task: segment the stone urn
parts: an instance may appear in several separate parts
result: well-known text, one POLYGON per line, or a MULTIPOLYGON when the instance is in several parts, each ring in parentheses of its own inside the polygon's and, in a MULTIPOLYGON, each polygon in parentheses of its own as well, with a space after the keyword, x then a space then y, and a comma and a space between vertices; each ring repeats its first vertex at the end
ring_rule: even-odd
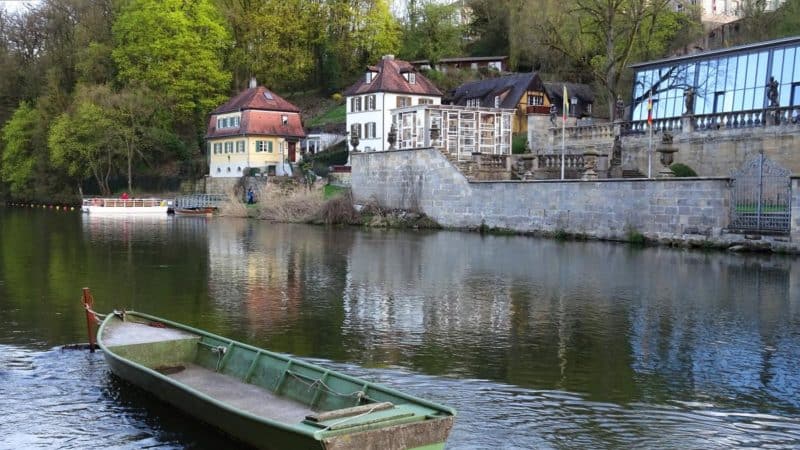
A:
POLYGON ((352 133, 351 132, 350 143, 351 147, 352 145, 352 151, 354 152, 358 152, 357 148, 360 142, 359 134, 356 132, 352 133))
POLYGON ((389 144, 389 150, 393 150, 395 149, 395 145, 397 138, 396 124, 392 123, 387 139, 389 144))
POLYGON ((670 167, 674 160, 674 153, 678 151, 677 147, 673 145, 673 136, 669 133, 664 133, 662 137, 661 143, 657 146, 656 150, 660 155, 659 160, 663 166, 657 175, 660 177, 674 177, 675 175, 670 167))
POLYGON ((599 154, 593 147, 589 147, 583 152, 584 170, 581 179, 585 181, 595 180, 599 177, 596 171, 597 166, 597 162, 599 154))

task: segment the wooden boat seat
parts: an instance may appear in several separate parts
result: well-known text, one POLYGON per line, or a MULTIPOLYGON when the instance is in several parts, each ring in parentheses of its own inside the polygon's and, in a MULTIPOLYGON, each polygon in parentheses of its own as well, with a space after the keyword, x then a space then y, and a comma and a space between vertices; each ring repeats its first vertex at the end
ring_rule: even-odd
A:
POLYGON ((145 323, 130 321, 119 321, 110 327, 106 328, 103 338, 106 345, 110 347, 119 346, 188 339, 199 340, 199 336, 188 332, 172 328, 165 328, 153 326, 145 323))

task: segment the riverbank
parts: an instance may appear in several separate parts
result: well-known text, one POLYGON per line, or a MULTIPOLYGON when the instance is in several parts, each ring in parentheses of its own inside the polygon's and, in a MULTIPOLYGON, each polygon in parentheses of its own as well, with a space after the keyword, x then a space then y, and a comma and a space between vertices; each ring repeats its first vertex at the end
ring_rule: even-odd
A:
POLYGON ((640 246, 659 246, 703 250, 789 254, 800 254, 800 246, 790 241, 788 237, 779 235, 771 236, 724 233, 714 236, 695 233, 642 233, 631 226, 623 236, 603 236, 582 232, 577 233, 562 229, 551 231, 524 231, 508 228, 487 226, 485 222, 478 226, 443 226, 430 217, 417 211, 398 208, 382 208, 374 201, 361 204, 354 203, 351 192, 346 189, 336 189, 329 186, 317 185, 310 189, 298 187, 291 188, 269 185, 255 194, 259 201, 249 206, 234 196, 221 211, 222 216, 249 218, 287 223, 301 223, 323 225, 343 225, 376 228, 420 229, 443 229, 493 235, 512 235, 542 237, 563 241, 603 241, 623 243, 640 246))

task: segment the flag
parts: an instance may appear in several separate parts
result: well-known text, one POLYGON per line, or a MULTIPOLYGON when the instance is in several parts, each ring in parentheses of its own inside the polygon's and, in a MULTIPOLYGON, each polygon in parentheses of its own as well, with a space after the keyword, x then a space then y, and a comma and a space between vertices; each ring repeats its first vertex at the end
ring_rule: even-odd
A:
POLYGON ((568 94, 567 90, 566 85, 563 85, 563 105, 562 109, 563 117, 563 121, 566 122, 567 120, 569 109, 569 103, 568 94))
POLYGON ((652 97, 652 92, 648 98, 647 109, 647 119, 648 125, 652 126, 653 120, 652 110, 653 106, 652 97))

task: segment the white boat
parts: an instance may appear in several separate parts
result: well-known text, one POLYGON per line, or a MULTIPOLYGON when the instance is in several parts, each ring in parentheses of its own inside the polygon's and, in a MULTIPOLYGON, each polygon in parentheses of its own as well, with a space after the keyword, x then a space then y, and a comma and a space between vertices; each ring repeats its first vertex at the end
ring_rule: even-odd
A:
POLYGON ((166 215, 172 202, 163 199, 153 198, 119 199, 121 198, 88 198, 83 200, 82 207, 83 212, 95 215, 142 215, 161 214, 166 215))

